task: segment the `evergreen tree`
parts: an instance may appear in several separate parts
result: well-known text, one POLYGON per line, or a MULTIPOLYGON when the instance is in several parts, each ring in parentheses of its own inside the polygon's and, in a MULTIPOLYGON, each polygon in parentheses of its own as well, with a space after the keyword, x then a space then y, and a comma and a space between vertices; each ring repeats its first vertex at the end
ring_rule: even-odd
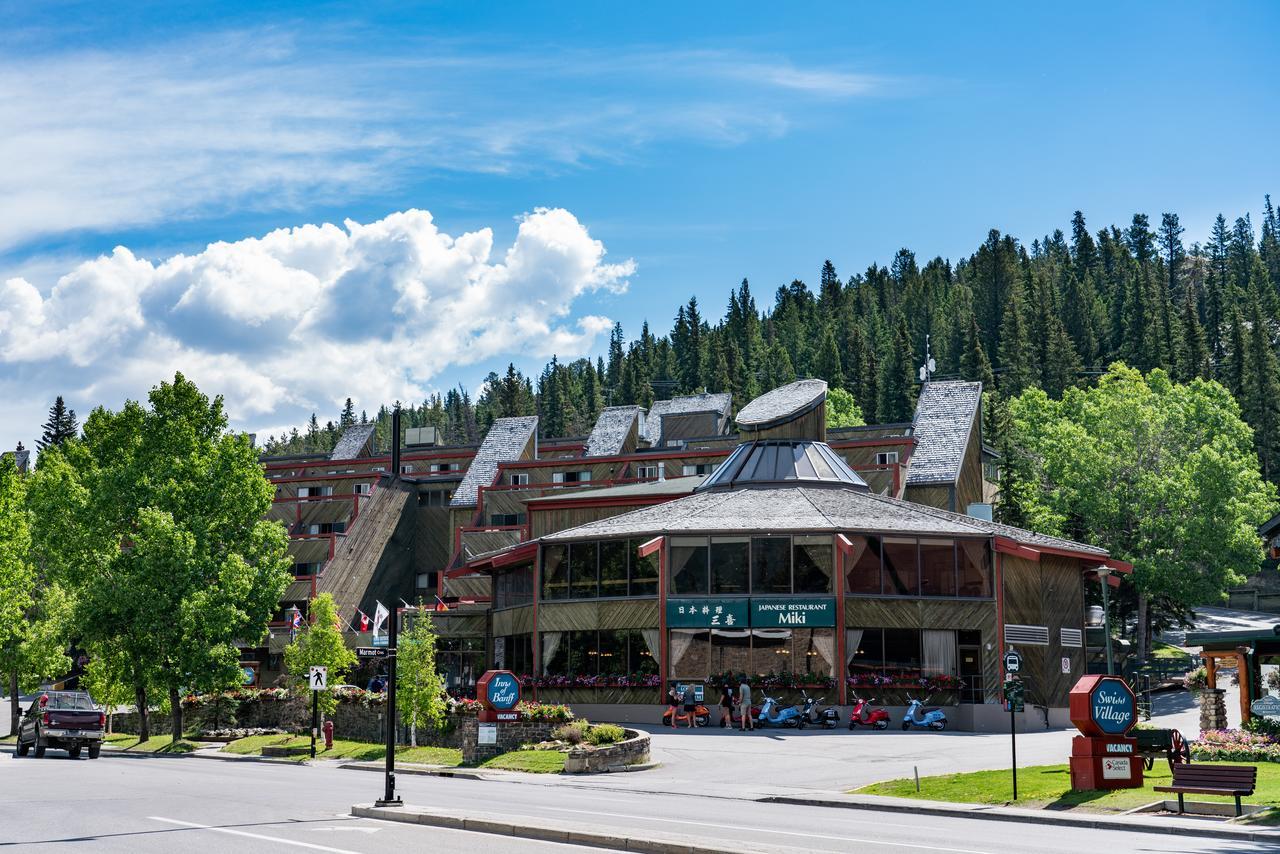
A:
POLYGON ((42 452, 49 448, 59 446, 69 439, 77 438, 79 431, 79 427, 75 411, 66 407, 63 397, 59 394, 50 409, 48 419, 42 426, 42 435, 37 441, 37 449, 42 452))
POLYGON ((1181 381, 1186 382, 1198 376, 1209 380, 1212 375, 1208 349, 1203 330, 1199 322, 1195 301, 1192 294, 1188 292, 1185 296, 1182 328, 1184 341, 1178 365, 1178 374, 1181 381))
POLYGON ((1255 296, 1250 302, 1248 337, 1241 408, 1246 421, 1253 427, 1254 439, 1262 469, 1263 477, 1270 480, 1274 474, 1280 473, 1280 364, 1273 349, 1259 299, 1255 296))
POLYGON ((1029 327, 1024 314, 1024 308, 1020 287, 1011 289, 1010 297, 1007 301, 1001 326, 999 355, 1000 371, 1000 391, 1007 396, 1015 396, 1036 383, 1040 372, 1032 345, 1029 327))
POLYGON ((1231 392, 1238 400, 1243 397, 1246 371, 1246 336, 1243 319, 1238 308, 1233 308, 1231 316, 1229 339, 1229 352, 1227 356, 1225 383, 1231 392))
POLYGON ((915 361, 911 345, 910 335, 905 317, 900 311, 895 322, 892 344, 886 356, 881 374, 877 407, 877 422, 882 423, 894 423, 911 421, 914 413, 916 392, 915 387, 915 361))
POLYGON ((356 421, 354 406, 352 398, 347 397, 339 419, 339 428, 343 430, 347 428, 355 425, 356 421))
POLYGON ((608 365, 606 371, 606 387, 611 390, 616 390, 621 386, 622 378, 625 340, 621 323, 615 322, 611 332, 608 353, 608 365))
POLYGON ((768 355, 767 384, 770 389, 795 381, 796 373, 787 350, 781 346, 780 342, 775 340, 771 346, 768 355))
POLYGON ((982 346, 981 335, 975 318, 970 314, 969 319, 969 326, 965 336, 965 345, 960 356, 960 370, 962 378, 969 381, 978 381, 982 383, 984 389, 994 389, 994 377, 990 362, 982 346))
POLYGON ((825 379, 832 388, 842 388, 846 382, 841 362, 839 350, 832 327, 828 325, 824 328, 816 368, 816 372, 819 377, 825 379))

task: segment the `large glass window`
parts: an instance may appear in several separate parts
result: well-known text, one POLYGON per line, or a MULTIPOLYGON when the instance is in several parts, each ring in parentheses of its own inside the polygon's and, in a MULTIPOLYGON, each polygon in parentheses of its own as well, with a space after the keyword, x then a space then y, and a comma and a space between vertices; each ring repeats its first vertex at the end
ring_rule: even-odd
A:
POLYGON ((570 579, 570 598, 595 598, 598 594, 597 582, 598 578, 598 551, 596 542, 571 543, 569 547, 570 579))
POLYGON ((851 674, 859 672, 868 673, 879 673, 883 671, 884 653, 882 628, 872 629, 848 629, 846 633, 846 653, 851 674))
POLYGON ((677 679, 705 679, 710 675, 711 654, 710 631, 703 629, 682 629, 669 631, 669 652, 670 664, 667 677, 677 679))
POLYGON ((670 589, 673 594, 685 594, 706 595, 708 591, 708 542, 706 538, 693 538, 673 537, 670 544, 671 576, 670 589))
POLYGON ((749 560, 749 540, 745 538, 718 538, 712 537, 710 546, 711 590, 712 594, 746 594, 748 590, 749 560))
POLYGON ((531 604, 533 597, 533 566, 528 566, 496 573, 493 578, 494 610, 531 604))
POLYGON ((627 546, 630 559, 630 596, 656 595, 659 575, 658 570, 659 557, 656 551, 645 557, 640 557, 637 553, 637 549, 643 543, 638 540, 629 540, 627 546))
POLYGON ((833 568, 832 538, 828 536, 798 536, 793 538, 794 572, 794 593, 831 593, 833 568))
POLYGON ((848 592, 856 594, 881 594, 881 541, 879 537, 871 536, 850 536, 853 547, 849 560, 846 582, 848 592))
POLYGON ((622 540, 604 541, 599 544, 599 569, 600 597, 622 597, 628 595, 628 541, 622 540))
POLYGON ((751 542, 751 592, 756 595, 785 594, 792 592, 791 583, 791 538, 779 537, 777 538, 753 538, 751 542))
POLYGON ((495 639, 494 667, 500 669, 506 669, 521 675, 533 673, 533 651, 531 634, 511 635, 495 639), (501 647, 501 658, 498 654, 499 642, 501 647))
POLYGON ((658 673, 656 656, 659 634, 657 629, 614 630, 561 632, 546 632, 542 634, 543 654, 543 674, 561 676, 619 676, 635 674, 649 675, 658 673))
MULTIPOLYGON (((808 629, 759 628, 755 629, 713 629, 710 633, 705 670, 695 669, 703 664, 702 658, 690 659, 686 665, 674 666, 669 674, 671 678, 705 678, 722 673, 757 675, 789 673, 825 677, 832 675, 833 671, 835 633, 833 629, 808 629)), ((678 662, 677 655, 691 657, 694 653, 681 647, 686 638, 693 637, 694 631, 671 630, 672 662, 678 662)), ((691 650, 701 649, 695 643, 702 643, 700 634, 697 642, 690 641, 691 650)))
POLYGON ((943 596, 950 597, 955 595, 955 543, 949 539, 920 539, 919 544, 920 578, 921 596, 943 596))
POLYGON ((953 630, 935 630, 866 628, 846 630, 846 652, 851 676, 871 674, 913 678, 923 675, 956 675, 958 668, 958 647, 959 633, 953 630))
POLYGON ((959 595, 966 597, 990 597, 992 593, 990 566, 988 558, 988 542, 981 540, 959 540, 958 545, 958 577, 959 595))
POLYGON ((904 538, 884 537, 883 542, 883 593, 888 595, 917 596, 919 591, 919 576, 917 546, 915 538, 904 538))
POLYGON ((884 663, 886 671, 898 671, 915 672, 920 670, 921 662, 921 632, 917 629, 884 629, 884 663))
POLYGON ((568 553, 568 547, 563 545, 550 545, 543 548, 542 559, 542 599, 547 600, 565 599, 569 596, 568 553))

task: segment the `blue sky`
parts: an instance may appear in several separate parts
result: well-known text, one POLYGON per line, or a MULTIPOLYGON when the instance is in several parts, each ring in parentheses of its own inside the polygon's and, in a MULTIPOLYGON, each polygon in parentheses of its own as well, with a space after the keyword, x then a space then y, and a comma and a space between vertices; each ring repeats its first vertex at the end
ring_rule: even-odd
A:
POLYGON ((0 4, 0 125, 17 130, 0 137, 0 379, 0 447, 31 440, 53 394, 64 393, 79 411, 137 396, 177 368, 227 398, 236 425, 269 433, 351 395, 366 406, 478 379, 510 359, 533 371, 551 354, 600 353, 609 320, 636 334, 644 317, 663 332, 677 303, 693 294, 718 315, 730 288, 746 275, 762 297, 796 276, 813 282, 826 257, 846 276, 909 246, 923 257, 968 255, 992 226, 1031 241, 1084 210, 1092 228, 1176 210, 1193 240, 1203 238, 1214 215, 1258 212, 1265 192, 1280 191, 1275 51, 1280 9, 1276 4, 1034 4, 809 5, 781 15, 777 4, 545 4, 371 4, 0 4), (274 230, 327 223, 337 228, 253 242, 274 230), (431 217, 388 218, 416 208, 431 217))

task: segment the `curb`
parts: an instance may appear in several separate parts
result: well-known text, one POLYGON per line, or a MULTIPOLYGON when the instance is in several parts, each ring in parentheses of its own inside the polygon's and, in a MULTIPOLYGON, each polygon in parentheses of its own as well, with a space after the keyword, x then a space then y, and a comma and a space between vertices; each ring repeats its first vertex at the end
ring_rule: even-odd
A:
POLYGON ((1187 835, 1238 841, 1277 843, 1280 839, 1280 830, 1257 830, 1229 827, 1210 827, 1184 823, 1168 824, 1106 816, 1088 817, 1015 808, 933 802, 866 796, 861 800, 792 796, 768 796, 758 800, 770 803, 852 809, 884 812, 922 814, 954 818, 1063 826, 1082 828, 1170 835, 1187 835))
POLYGON ((531 839, 653 854, 761 854, 765 852, 798 852, 805 849, 771 847, 763 848, 738 842, 729 847, 705 846, 693 838, 674 834, 655 833, 642 837, 599 832, 589 825, 570 823, 539 823, 498 815, 480 815, 465 817, 408 805, 401 807, 378 807, 367 804, 352 805, 351 815, 357 817, 531 839))
MULTIPOLYGON (((395 774, 447 777, 451 778, 482 779, 488 778, 489 774, 479 769, 448 766, 440 766, 401 764, 397 762, 395 769, 395 774)), ((367 762, 357 761, 344 763, 338 767, 343 769, 376 772, 385 772, 385 764, 381 762, 367 762)))

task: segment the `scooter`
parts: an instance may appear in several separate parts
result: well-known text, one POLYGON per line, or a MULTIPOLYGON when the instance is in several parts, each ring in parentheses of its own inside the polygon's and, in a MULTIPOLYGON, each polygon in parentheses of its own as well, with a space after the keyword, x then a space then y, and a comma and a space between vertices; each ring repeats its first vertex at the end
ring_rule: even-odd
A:
POLYGON ((804 699, 802 714, 806 717, 806 722, 815 725, 819 725, 827 729, 833 729, 839 724, 840 713, 833 707, 829 707, 820 710, 819 708, 825 698, 819 698, 815 700, 802 691, 802 695, 804 699))
MULTIPOLYGON (((728 726, 732 726, 738 728, 742 728, 742 719, 739 713, 739 707, 735 704, 730 710, 730 716, 727 723, 722 717, 721 722, 721 727, 724 728, 728 726)), ((758 719, 760 711, 760 706, 752 706, 750 709, 750 718, 753 720, 758 719)))
POLYGON ((929 728, 934 730, 941 731, 945 729, 947 722, 945 713, 938 709, 926 710, 921 714, 924 704, 929 700, 927 696, 923 702, 908 696, 909 705, 902 721, 902 728, 905 732, 913 726, 920 728, 929 728))
MULTIPOLYGON (((710 717, 710 713, 705 705, 699 703, 695 705, 694 716, 694 723, 696 727, 705 727, 709 725, 710 717)), ((663 715, 662 722, 664 726, 671 726, 673 707, 668 705, 663 715)), ((683 709, 679 707, 679 714, 684 715, 683 709)))
POLYGON ((875 697, 867 701, 854 694, 855 703, 851 712, 848 726, 850 731, 854 730, 857 725, 872 727, 878 730, 883 730, 887 728, 890 722, 890 714, 883 708, 871 708, 869 704, 875 701, 875 697))
POLYGON ((796 706, 782 707, 777 699, 766 696, 765 701, 756 717, 756 724, 780 727, 795 727, 802 730, 807 726, 807 719, 803 712, 796 706))

